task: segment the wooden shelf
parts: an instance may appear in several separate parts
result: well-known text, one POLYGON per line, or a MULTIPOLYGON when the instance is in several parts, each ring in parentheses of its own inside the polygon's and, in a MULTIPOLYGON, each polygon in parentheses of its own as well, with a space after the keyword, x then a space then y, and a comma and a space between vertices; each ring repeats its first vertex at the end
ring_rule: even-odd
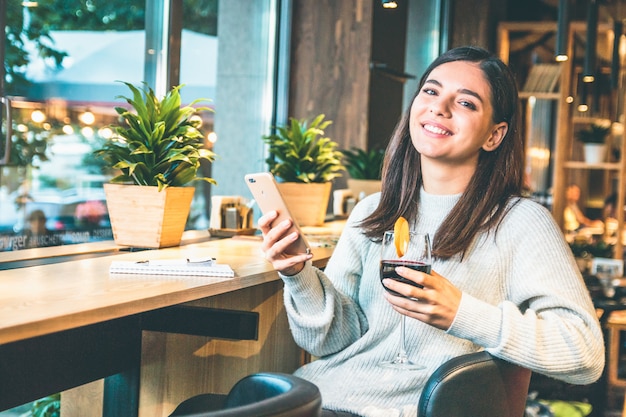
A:
POLYGON ((527 99, 531 97, 536 97, 534 98, 539 99, 558 100, 560 97, 560 93, 556 92, 536 92, 520 91, 519 94, 519 98, 523 99, 527 99))
POLYGON ((566 161, 562 164, 567 168, 577 169, 602 170, 620 170, 621 166, 619 162, 611 163, 608 162, 604 163, 600 163, 592 164, 581 161, 566 161))
MULTIPOLYGON (((523 91, 519 93, 520 101, 527 102, 530 97, 553 100, 555 113, 550 121, 542 120, 548 116, 532 114, 532 109, 524 115, 523 123, 526 146, 543 146, 549 149, 551 165, 548 169, 552 176, 546 181, 552 192, 552 214, 558 224, 564 229, 563 213, 566 206, 566 190, 569 184, 575 183, 582 187, 582 200, 594 201, 594 208, 601 208, 605 197, 613 192, 617 193, 617 207, 623 207, 626 199, 626 152, 622 152, 619 161, 591 164, 582 161, 581 149, 575 141, 578 130, 594 123, 603 123, 613 118, 617 104, 615 99, 624 92, 607 94, 598 98, 594 97, 590 104, 596 104, 589 113, 579 113, 576 109, 578 90, 577 81, 583 68, 571 60, 560 63, 560 80, 543 80, 543 73, 555 75, 553 57, 542 53, 541 45, 532 46, 534 40, 556 34, 556 22, 501 22, 498 27, 498 54, 507 65, 511 60, 519 70, 520 84, 528 90, 546 90, 546 92, 523 91), (518 52, 528 48, 536 48, 540 59, 530 61, 518 52), (551 86, 559 91, 549 92, 551 86), (551 139, 546 145, 545 136, 551 139)), ((586 22, 569 22, 567 54, 572 58, 575 54, 576 39, 584 38, 586 31, 586 22)), ((613 27, 601 23, 598 27, 598 47, 609 53, 613 37, 613 27)), ((626 151, 626 132, 620 137, 613 137, 612 145, 626 151)), ((536 170, 542 176, 547 164, 542 160, 529 167, 536 170)), ((617 209, 616 216, 619 230, 623 230, 625 213, 617 209)), ((615 249, 615 258, 621 259, 623 254, 622 239, 618 239, 615 249)), ((599 70, 606 75, 608 70, 606 66, 599 70)))
POLYGON ((572 118, 572 124, 581 124, 586 125, 596 123, 602 123, 607 121, 607 118, 595 117, 585 117, 575 116, 573 117, 572 118))

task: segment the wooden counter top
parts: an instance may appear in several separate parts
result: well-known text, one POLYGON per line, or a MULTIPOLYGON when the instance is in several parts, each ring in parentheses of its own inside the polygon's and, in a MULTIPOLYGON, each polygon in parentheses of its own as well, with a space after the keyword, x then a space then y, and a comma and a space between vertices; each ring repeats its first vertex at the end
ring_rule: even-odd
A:
MULTIPOLYGON (((63 245, 58 246, 33 248, 4 252, 0 253, 0 270, 9 269, 13 269, 10 267, 3 267, 4 264, 17 263, 21 262, 26 264, 30 261, 44 263, 40 260, 66 258, 72 257, 79 258, 83 255, 87 257, 103 254, 113 254, 122 251, 127 251, 128 247, 118 245, 112 240, 104 240, 102 241, 63 245)), ((210 240, 210 236, 208 232, 204 230, 190 230, 184 232, 181 241, 181 245, 201 242, 210 240)))
MULTIPOLYGON (((201 299, 279 279, 277 273, 265 259, 259 249, 260 241, 252 238, 234 238, 217 240, 165 249, 128 253, 121 253, 89 259, 0 271, 0 344, 7 343, 141 313, 151 310, 201 299), (127 274, 109 274, 108 269, 112 260, 176 259, 214 256, 219 263, 229 264, 235 272, 235 278, 168 276, 147 276, 127 274)), ((332 248, 314 248, 314 265, 324 267, 332 252, 332 248)))

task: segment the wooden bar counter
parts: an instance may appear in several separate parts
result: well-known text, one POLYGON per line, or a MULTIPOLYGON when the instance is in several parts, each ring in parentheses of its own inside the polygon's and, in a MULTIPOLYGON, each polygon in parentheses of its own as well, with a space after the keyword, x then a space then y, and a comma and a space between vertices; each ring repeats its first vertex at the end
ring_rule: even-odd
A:
MULTIPOLYGON (((0 411, 63 390, 62 413, 63 417, 82 416, 166 417, 181 400, 202 392, 226 392, 241 376, 260 371, 292 372, 302 361, 302 353, 290 336, 282 299, 282 282, 260 251, 260 241, 253 238, 234 238, 191 244, 172 248, 134 252, 120 252, 107 256, 0 271, 0 411), (168 276, 149 276, 126 274, 108 274, 111 260, 152 260, 215 257, 218 263, 228 263, 236 273, 234 278, 168 276), (86 387, 65 391, 89 383, 86 387)), ((324 268, 333 248, 314 247, 314 264, 324 268)))

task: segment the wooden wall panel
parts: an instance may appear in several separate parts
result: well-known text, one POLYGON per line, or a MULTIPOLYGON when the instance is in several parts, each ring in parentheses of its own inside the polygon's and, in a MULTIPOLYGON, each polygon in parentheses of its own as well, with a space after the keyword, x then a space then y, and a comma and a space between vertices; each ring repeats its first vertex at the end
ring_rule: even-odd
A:
MULTIPOLYGON (((371 71, 369 90, 368 131, 368 144, 367 149, 382 148, 386 147, 395 128, 404 111, 403 100, 404 82, 379 69, 371 71)), ((377 63, 386 65, 388 69, 400 73, 406 73, 405 54, 414 53, 406 51, 407 45, 407 18, 408 2, 398 2, 398 7, 394 9, 385 9, 379 0, 374 0, 373 13, 371 60, 377 63)))
POLYGON ((140 417, 165 417, 183 400, 197 394, 210 392, 217 393, 227 393, 234 383, 246 375, 261 371, 274 371, 291 373, 300 365, 303 357, 302 351, 294 342, 289 330, 283 302, 282 281, 276 281, 194 302, 189 305, 259 312, 259 336, 257 341, 231 340, 155 332, 145 332, 143 336, 140 403, 140 417))
MULTIPOLYGON (((270 371, 291 373, 301 365, 305 357, 304 351, 296 345, 290 333, 283 302, 282 281, 279 280, 186 304, 187 305, 257 312, 259 316, 258 340, 231 340, 158 332, 144 331, 142 339, 142 354, 139 417, 167 417, 181 401, 194 395, 205 393, 227 393, 236 382, 246 375, 263 371, 270 371)), ((62 393, 62 416, 67 417, 96 417, 102 415, 103 379, 62 393)))
POLYGON ((369 92, 372 13, 373 0, 294 0, 292 30, 289 116, 300 118, 309 118, 323 112, 333 122, 325 132, 343 148, 354 146, 365 149, 367 145, 367 125, 369 92))
POLYGON ((61 393, 61 415, 64 417, 102 417, 103 411, 103 400, 104 380, 101 379, 61 393))
POLYGON ((463 1, 447 0, 452 2, 452 7, 449 38, 450 48, 465 45, 474 45, 486 48, 494 52, 496 51, 497 25, 499 21, 505 20, 507 7, 507 3, 499 0, 461 0, 463 1))

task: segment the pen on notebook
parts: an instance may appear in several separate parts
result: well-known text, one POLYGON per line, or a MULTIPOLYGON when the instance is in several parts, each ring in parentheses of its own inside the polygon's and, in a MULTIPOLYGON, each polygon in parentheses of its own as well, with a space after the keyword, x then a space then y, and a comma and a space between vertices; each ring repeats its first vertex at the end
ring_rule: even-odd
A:
POLYGON ((137 264, 144 264, 148 266, 210 266, 214 265, 215 258, 189 258, 185 259, 158 260, 147 260, 137 261, 137 264))

